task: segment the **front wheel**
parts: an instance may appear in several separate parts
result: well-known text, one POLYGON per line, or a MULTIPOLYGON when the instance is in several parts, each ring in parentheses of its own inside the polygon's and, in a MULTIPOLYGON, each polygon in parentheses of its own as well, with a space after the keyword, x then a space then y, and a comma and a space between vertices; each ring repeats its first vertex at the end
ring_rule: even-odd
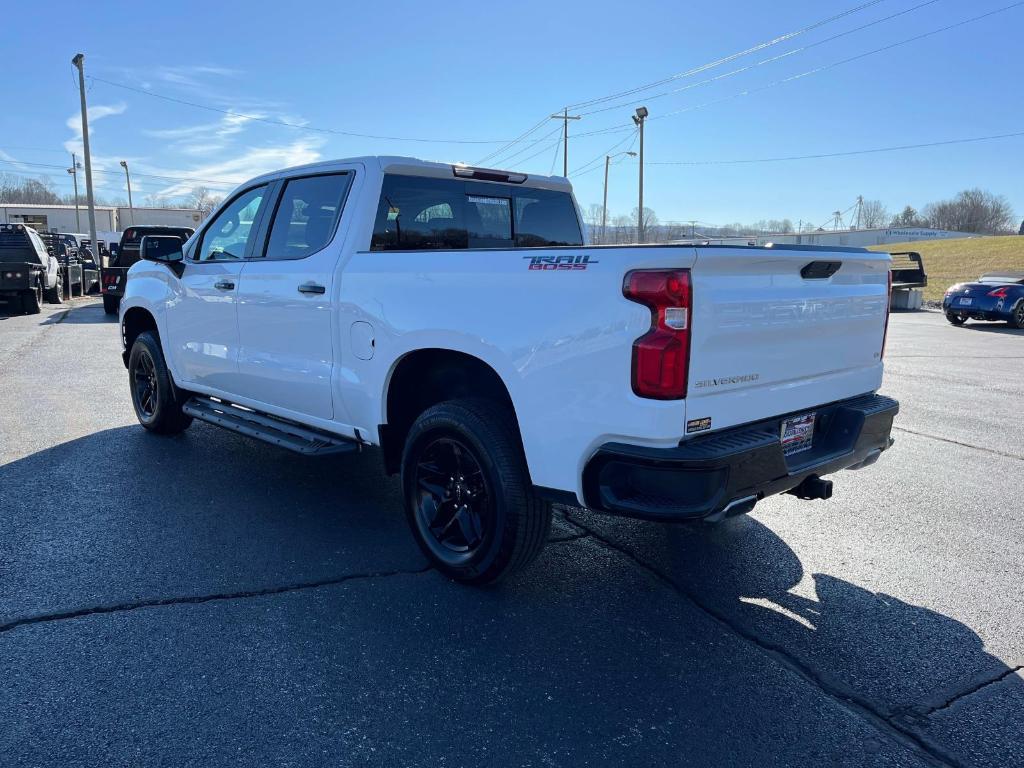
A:
POLYGON ((181 410, 182 396, 175 388, 164 359, 158 337, 151 331, 140 333, 133 343, 129 357, 129 382, 133 406, 140 424, 148 430, 162 434, 177 434, 185 430, 193 420, 181 410))
POLYGON ((48 303, 55 304, 62 304, 64 299, 64 276, 62 273, 58 273, 54 288, 46 290, 46 299, 48 303))
POLYGON ((1018 302, 1018 303, 1011 315, 1009 322, 1010 326, 1017 329, 1024 329, 1024 298, 1018 302))
POLYGON ((958 326, 963 325, 966 321, 967 317, 964 315, 949 311, 950 312, 946 312, 946 319, 954 325, 958 326))
POLYGON ((110 315, 117 315, 119 311, 120 297, 103 294, 103 306, 105 314, 110 315))
POLYGON ((532 488, 513 414, 504 405, 486 400, 467 399, 439 403, 421 414, 410 430, 403 453, 402 476, 407 519, 420 548, 437 569, 454 580, 471 584, 493 584, 528 565, 542 550, 550 530, 551 506, 537 497, 532 488))

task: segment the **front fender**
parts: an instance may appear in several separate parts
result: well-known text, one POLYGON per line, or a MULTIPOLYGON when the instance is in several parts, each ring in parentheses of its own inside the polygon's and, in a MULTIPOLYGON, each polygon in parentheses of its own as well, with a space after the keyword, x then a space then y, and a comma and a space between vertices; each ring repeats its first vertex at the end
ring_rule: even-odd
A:
MULTIPOLYGON (((122 351, 128 353, 125 347, 124 320, 129 311, 136 308, 146 310, 155 320, 158 333, 162 339, 166 339, 166 309, 168 301, 173 299, 173 288, 170 284, 174 277, 167 268, 152 262, 141 261, 130 267, 124 294, 120 302, 119 323, 122 351)), ((169 357, 166 361, 170 368, 171 362, 169 357)))

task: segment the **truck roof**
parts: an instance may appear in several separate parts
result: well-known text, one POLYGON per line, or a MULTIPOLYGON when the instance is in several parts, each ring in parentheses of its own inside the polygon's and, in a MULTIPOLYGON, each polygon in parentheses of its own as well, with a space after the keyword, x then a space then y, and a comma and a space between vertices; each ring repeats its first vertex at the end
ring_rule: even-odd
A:
MULTIPOLYGON (((286 175, 294 175, 295 171, 316 172, 334 170, 342 164, 361 163, 378 169, 383 173, 397 173, 422 176, 451 178, 459 168, 467 175, 471 172, 492 172, 493 174, 511 176, 513 181, 529 187, 536 187, 571 192, 571 183, 564 177, 528 174, 512 170, 480 168, 460 163, 443 163, 402 156, 360 156, 349 158, 342 158, 289 167, 258 176, 249 181, 268 181, 286 175)), ((505 181, 499 178, 482 178, 486 181, 505 181)))

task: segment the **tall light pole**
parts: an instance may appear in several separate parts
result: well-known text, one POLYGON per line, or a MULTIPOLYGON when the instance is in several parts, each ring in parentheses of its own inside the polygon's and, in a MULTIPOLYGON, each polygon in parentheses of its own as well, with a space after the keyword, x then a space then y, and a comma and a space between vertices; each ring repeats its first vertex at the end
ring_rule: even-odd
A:
POLYGON ((134 226, 134 213, 132 199, 132 195, 130 183, 130 179, 127 161, 123 160, 119 162, 125 171, 128 195, 130 216, 130 226, 134 226))
POLYGON ((568 120, 579 120, 583 116, 569 116, 567 108, 564 108, 563 113, 551 115, 551 119, 563 120, 563 176, 568 178, 568 120))
POLYGON ((75 209, 76 215, 76 232, 81 232, 81 228, 79 204, 79 196, 77 182, 77 170, 80 164, 77 161, 76 153, 72 153, 73 164, 71 168, 67 169, 68 173, 73 176, 75 209))
POLYGON ((637 108, 633 120, 638 127, 639 131, 639 194, 638 217, 638 242, 643 243, 645 239, 644 222, 643 190, 644 184, 644 124, 649 113, 646 107, 642 106, 637 108))
POLYGON ((86 175, 86 185, 90 240, 94 260, 103 266, 99 252, 97 236, 90 149, 88 129, 88 118, 84 77, 84 54, 78 53, 72 59, 73 65, 78 68, 84 156, 86 175))
POLYGON ((623 154, 634 157, 638 154, 631 151, 626 151, 606 156, 604 175, 604 188, 602 212, 601 237, 603 243, 605 242, 606 230, 607 208, 608 184, 609 167, 610 162, 613 158, 623 154))

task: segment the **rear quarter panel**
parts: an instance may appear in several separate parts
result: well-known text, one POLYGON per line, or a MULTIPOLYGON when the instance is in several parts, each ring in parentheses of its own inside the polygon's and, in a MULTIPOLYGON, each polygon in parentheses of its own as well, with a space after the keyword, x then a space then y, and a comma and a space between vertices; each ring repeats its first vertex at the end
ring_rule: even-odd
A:
POLYGON ((622 280, 629 268, 690 267, 696 257, 693 248, 581 248, 463 251, 357 252, 344 269, 340 302, 340 335, 343 347, 338 398, 348 413, 340 416, 374 436, 386 418, 386 390, 392 371, 405 354, 424 348, 450 349, 472 355, 491 365, 505 383, 515 407, 532 480, 539 485, 577 492, 583 465, 599 445, 612 439, 665 447, 678 442, 685 422, 685 402, 638 399, 631 391, 631 343, 649 328, 650 310, 622 297, 622 280), (372 360, 361 360, 351 352, 349 327, 359 320, 374 328, 375 350, 372 360), (530 269, 534 259, 587 256, 586 269, 530 269))

